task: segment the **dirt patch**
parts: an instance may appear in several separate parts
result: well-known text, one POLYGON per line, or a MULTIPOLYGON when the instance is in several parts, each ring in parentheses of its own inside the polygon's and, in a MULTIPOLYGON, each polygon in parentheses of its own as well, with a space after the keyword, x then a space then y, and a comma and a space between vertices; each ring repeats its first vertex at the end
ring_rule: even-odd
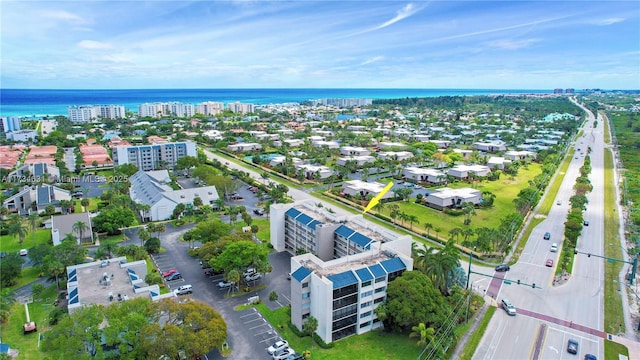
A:
POLYGON ((564 272, 560 275, 558 275, 554 276, 554 279, 552 285, 555 286, 560 286, 567 282, 570 279, 571 275, 565 271, 562 271, 564 272))

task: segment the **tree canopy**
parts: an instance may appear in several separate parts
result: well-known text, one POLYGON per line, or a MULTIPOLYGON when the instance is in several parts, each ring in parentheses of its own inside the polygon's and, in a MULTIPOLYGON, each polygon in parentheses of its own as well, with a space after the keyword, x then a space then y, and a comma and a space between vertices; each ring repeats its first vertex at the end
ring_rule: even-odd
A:
POLYGON ((258 268, 263 266, 261 265, 268 263, 268 256, 269 250, 264 246, 248 240, 243 240, 228 244, 220 255, 210 260, 211 266, 215 269, 228 271, 234 269, 241 269, 252 265, 258 268))

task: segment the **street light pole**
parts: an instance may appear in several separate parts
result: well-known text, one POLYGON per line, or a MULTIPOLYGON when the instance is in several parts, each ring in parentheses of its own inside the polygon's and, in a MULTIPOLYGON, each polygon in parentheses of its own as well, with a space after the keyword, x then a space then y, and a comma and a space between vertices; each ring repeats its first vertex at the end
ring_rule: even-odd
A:
POLYGON ((471 265, 472 261, 473 251, 470 251, 469 257, 468 272, 467 278, 466 289, 467 291, 469 288, 470 279, 471 271, 471 265))

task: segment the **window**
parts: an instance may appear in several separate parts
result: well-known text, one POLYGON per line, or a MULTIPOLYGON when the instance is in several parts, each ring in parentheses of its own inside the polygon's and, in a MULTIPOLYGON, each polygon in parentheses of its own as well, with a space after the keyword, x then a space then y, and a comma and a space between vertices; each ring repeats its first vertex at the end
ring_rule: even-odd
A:
POLYGON ((385 291, 386 289, 386 287, 383 287, 375 289, 375 293, 379 293, 385 291))
POLYGON ((363 308, 367 307, 371 305, 372 305, 372 301, 369 301, 362 303, 360 307, 363 308))
POLYGON ((309 309, 311 304, 312 303, 309 302, 302 304, 302 309, 309 309))
POLYGON ((372 282, 371 281, 371 280, 367 281, 366 281, 362 283, 362 287, 370 286, 372 282))
POLYGON ((363 297, 371 296, 373 293, 373 291, 367 291, 363 293, 362 296, 363 297))
POLYGON ((308 282, 304 282, 306 283, 302 283, 302 288, 308 288, 309 284, 308 282))
POLYGON ((370 311, 369 311, 362 313, 360 316, 360 318, 365 318, 371 315, 373 313, 370 311))
POLYGON ((383 277, 376 278, 375 281, 377 283, 383 282, 386 281, 386 277, 383 276, 383 277))
POLYGON ((302 293, 302 299, 305 299, 310 297, 310 292, 305 292, 307 293, 302 293))
POLYGON ((372 323, 369 321, 364 323, 363 323, 358 327, 363 328, 370 325, 372 323))
POLYGON ((376 304, 380 303, 384 301, 384 297, 382 297, 374 300, 374 304, 376 304))

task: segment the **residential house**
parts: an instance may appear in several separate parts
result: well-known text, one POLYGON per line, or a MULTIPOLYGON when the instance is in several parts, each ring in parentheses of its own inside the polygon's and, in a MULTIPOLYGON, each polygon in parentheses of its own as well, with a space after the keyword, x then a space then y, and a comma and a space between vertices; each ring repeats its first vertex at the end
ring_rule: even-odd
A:
POLYGON ((538 156, 535 152, 529 151, 508 151, 504 153, 504 158, 515 161, 518 160, 529 160, 534 159, 538 156))
POLYGON ((354 161, 358 167, 362 166, 365 164, 369 163, 373 163, 376 159, 372 156, 366 155, 368 156, 355 156, 341 157, 336 160, 336 165, 344 166, 348 161, 354 161))
POLYGON ((408 167, 403 168, 402 174, 405 179, 415 182, 426 182, 434 184, 440 184, 446 182, 448 176, 443 172, 439 170, 430 168, 408 167))
POLYGON ((385 152, 381 152, 379 153, 379 157, 384 160, 389 160, 402 161, 410 159, 415 156, 412 152, 406 151, 400 151, 396 152, 392 151, 387 151, 385 152))
POLYGON ((47 180, 49 182, 54 182, 60 180, 60 171, 58 167, 46 164, 47 163, 28 163, 30 164, 25 164, 19 167, 15 170, 9 173, 7 182, 22 182, 20 181, 35 183, 47 180))
MULTIPOLYGON (((385 187, 383 184, 375 182, 367 182, 360 180, 350 180, 343 182, 341 193, 352 196, 361 196, 364 198, 369 195, 375 196, 379 194, 385 187)), ((381 199, 389 199, 393 197, 393 193, 389 191, 383 195, 381 199)))
POLYGON ((153 221, 166 220, 170 219, 176 206, 181 203, 188 208, 194 206, 193 202, 196 197, 199 197, 204 205, 209 205, 215 208, 216 202, 219 198, 216 188, 213 186, 176 190, 174 190, 167 184, 171 181, 167 170, 145 172, 140 170, 130 178, 131 186, 129 192, 131 198, 134 202, 149 206, 149 211, 141 211, 141 216, 145 221, 149 220, 153 221))
POLYGON ((365 148, 361 147, 348 146, 344 146, 340 148, 340 152, 342 155, 353 156, 363 156, 370 155, 371 151, 365 148))
POLYGON ((77 241, 78 245, 85 243, 93 243, 94 241, 93 230, 91 220, 88 212, 81 213, 74 213, 63 215, 51 216, 51 230, 53 245, 57 246, 65 239, 68 234, 72 234, 77 241), (80 237, 80 232, 74 230, 74 227, 77 222, 83 222, 86 228, 82 233, 82 237, 80 237))
POLYGON ((45 208, 49 205, 55 206, 55 212, 61 212, 60 201, 72 199, 70 192, 61 188, 47 184, 40 184, 42 185, 25 186, 14 195, 9 197, 3 202, 3 206, 11 212, 18 212, 22 214, 28 214, 34 211, 38 213, 44 212, 45 208))
POLYGON ((467 179, 471 173, 472 176, 482 177, 488 176, 491 171, 488 166, 480 165, 457 165, 448 170, 447 174, 458 179, 463 180, 467 179))
POLYGON ((512 162, 512 161, 503 157, 490 157, 490 158, 487 163, 487 166, 491 169, 496 169, 503 170, 505 169, 505 165, 513 163, 512 162))
POLYGON ((315 179, 316 173, 321 179, 325 179, 329 177, 333 174, 333 170, 326 166, 322 166, 307 164, 299 164, 295 165, 296 171, 303 171, 305 178, 310 180, 315 179))
POLYGON ((503 143, 499 142, 490 143, 480 142, 476 142, 472 144, 472 146, 479 151, 493 153, 497 152, 506 151, 506 147, 503 143))
POLYGON ((231 144, 227 146, 227 150, 233 152, 241 152, 254 151, 262 149, 262 145, 258 143, 237 143, 235 144, 231 144))
POLYGON ((461 206, 465 202, 470 202, 475 205, 479 204, 482 198, 482 193, 478 190, 470 188, 450 189, 452 188, 441 188, 429 193, 424 199, 425 203, 429 206, 436 209, 441 210, 445 208, 456 208, 461 206))

